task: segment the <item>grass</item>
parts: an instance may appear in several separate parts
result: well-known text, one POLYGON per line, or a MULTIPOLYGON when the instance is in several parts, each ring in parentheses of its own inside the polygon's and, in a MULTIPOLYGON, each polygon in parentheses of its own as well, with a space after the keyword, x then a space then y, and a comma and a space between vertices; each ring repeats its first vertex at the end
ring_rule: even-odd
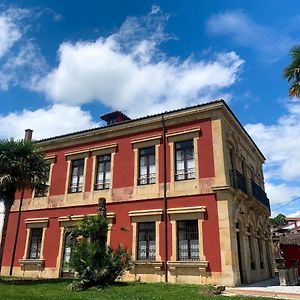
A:
MULTIPOLYGON (((81 292, 73 292, 68 290, 67 288, 70 281, 63 280, 57 281, 31 281, 12 281, 4 283, 0 283, 0 300, 34 300, 39 299, 48 300, 62 300, 66 299, 71 300, 84 299, 88 300, 93 299, 93 300, 102 299, 108 300, 110 299, 117 300, 121 299, 136 300, 141 299, 145 300, 156 299, 170 299, 174 300, 181 299, 187 299, 191 300, 196 299, 219 299, 230 299, 232 297, 216 296, 204 296, 199 294, 200 287, 196 285, 187 285, 155 283, 115 283, 114 285, 105 287, 98 289, 92 289, 81 292)), ((265 298, 233 297, 232 299, 241 299, 245 300, 254 299, 267 299, 265 298)))

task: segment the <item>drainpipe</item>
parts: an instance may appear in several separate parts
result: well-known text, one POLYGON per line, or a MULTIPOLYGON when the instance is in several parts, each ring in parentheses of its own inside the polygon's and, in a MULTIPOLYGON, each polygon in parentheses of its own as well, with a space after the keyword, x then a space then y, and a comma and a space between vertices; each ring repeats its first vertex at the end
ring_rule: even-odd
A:
POLYGON ((163 208, 164 228, 164 241, 165 239, 164 248, 164 266, 165 278, 165 282, 168 282, 168 267, 167 263, 168 253, 168 241, 167 212, 167 167, 166 163, 167 159, 166 150, 166 134, 167 130, 165 124, 164 115, 162 115, 163 135, 163 162, 164 174, 163 178, 164 178, 163 199, 164 208, 163 208))
MULTIPOLYGON (((13 248, 11 260, 9 275, 12 276, 13 272, 14 263, 16 251, 17 242, 19 234, 19 230, 21 215, 22 206, 24 195, 24 187, 21 191, 20 202, 18 212, 17 223, 15 235, 13 248)), ((32 139, 32 134, 33 130, 29 129, 26 129, 25 132, 24 141, 28 141, 32 139)))

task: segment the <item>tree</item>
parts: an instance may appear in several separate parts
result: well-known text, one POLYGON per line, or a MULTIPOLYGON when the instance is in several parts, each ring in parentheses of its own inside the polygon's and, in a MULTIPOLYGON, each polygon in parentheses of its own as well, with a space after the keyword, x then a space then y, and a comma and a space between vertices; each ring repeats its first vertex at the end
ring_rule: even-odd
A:
POLYGON ((75 290, 83 290, 95 286, 99 286, 112 283, 123 274, 125 270, 129 268, 130 262, 130 258, 126 250, 119 246, 115 251, 106 245, 108 226, 107 220, 99 215, 94 216, 86 216, 80 224, 74 228, 71 233, 73 242, 70 260, 70 266, 76 274, 75 281, 70 285, 70 289, 75 290))
POLYGON ((278 214, 277 216, 273 218, 269 218, 269 223, 274 226, 276 227, 284 224, 285 222, 286 216, 282 214, 278 214))
POLYGON ((46 184, 48 180, 49 171, 49 167, 45 162, 43 152, 36 145, 33 141, 28 141, 20 140, 16 141, 12 140, 0 140, 0 200, 4 205, 4 218, 0 250, 0 271, 1 269, 4 246, 5 244, 8 221, 10 211, 15 199, 15 195, 17 191, 20 191, 22 196, 25 189, 34 190, 34 189, 39 193, 44 193, 48 188, 46 184))
POLYGON ((290 53, 292 61, 291 62, 284 70, 283 73, 284 77, 291 83, 289 90, 289 96, 292 97, 300 97, 300 45, 296 45, 291 49, 290 53))

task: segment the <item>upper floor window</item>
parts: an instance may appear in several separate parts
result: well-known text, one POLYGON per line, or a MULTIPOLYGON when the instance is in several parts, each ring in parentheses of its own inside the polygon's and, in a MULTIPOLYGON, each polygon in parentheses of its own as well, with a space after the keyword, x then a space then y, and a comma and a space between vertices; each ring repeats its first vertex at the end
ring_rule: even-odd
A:
POLYGON ((175 143, 175 180, 181 180, 194 179, 195 177, 195 166, 194 151, 194 147, 193 140, 188 140, 190 141, 179 142, 175 143))
POLYGON ((77 160, 73 160, 71 163, 71 172, 70 181, 69 192, 71 193, 82 192, 83 188, 84 168, 84 159, 79 159, 77 160))
POLYGON ((41 250, 42 239, 43 229, 41 228, 32 228, 30 231, 30 238, 28 252, 27 258, 30 259, 38 259, 40 258, 41 250))
POLYGON ((184 260, 182 261, 191 260, 199 260, 199 243, 198 224, 198 220, 184 220, 182 221, 177 221, 177 246, 178 260, 184 260))
POLYGON ((107 154, 109 155, 102 155, 98 156, 97 161, 97 169, 95 185, 95 190, 99 190, 108 189, 110 188, 111 170, 111 154, 107 154))
POLYGON ((45 184, 47 186, 47 190, 43 192, 34 192, 34 197, 46 197, 48 193, 49 189, 50 181, 50 165, 49 163, 47 170, 47 174, 46 172, 45 176, 47 179, 47 181, 42 183, 45 184))
POLYGON ((156 251, 155 226, 155 222, 142 222, 138 223, 138 232, 137 259, 140 260, 155 260, 156 258, 156 251))
POLYGON ((138 183, 141 185, 150 184, 154 184, 155 182, 156 176, 155 155, 155 146, 150 147, 144 148, 139 150, 139 172, 138 183))

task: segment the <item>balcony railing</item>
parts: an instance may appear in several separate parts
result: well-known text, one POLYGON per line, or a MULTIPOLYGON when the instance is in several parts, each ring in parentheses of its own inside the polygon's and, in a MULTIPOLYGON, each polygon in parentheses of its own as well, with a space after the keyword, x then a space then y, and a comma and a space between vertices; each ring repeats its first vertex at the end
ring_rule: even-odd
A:
POLYGON ((247 186, 247 182, 245 176, 239 172, 240 171, 233 169, 235 170, 230 170, 230 182, 231 186, 240 190, 246 194, 254 196, 257 200, 267 207, 270 212, 270 204, 266 194, 263 189, 259 186, 252 180, 250 181, 251 187, 251 191, 248 191, 247 186))
POLYGON ((251 184, 252 194, 255 198, 267 207, 269 207, 268 208, 270 212, 270 203, 268 198, 266 194, 261 188, 261 187, 256 184, 253 180, 251 180, 251 184))
POLYGON ((230 184, 235 188, 237 188, 241 190, 242 192, 247 193, 246 182, 245 176, 240 173, 240 172, 235 169, 231 170, 230 171, 230 184))

